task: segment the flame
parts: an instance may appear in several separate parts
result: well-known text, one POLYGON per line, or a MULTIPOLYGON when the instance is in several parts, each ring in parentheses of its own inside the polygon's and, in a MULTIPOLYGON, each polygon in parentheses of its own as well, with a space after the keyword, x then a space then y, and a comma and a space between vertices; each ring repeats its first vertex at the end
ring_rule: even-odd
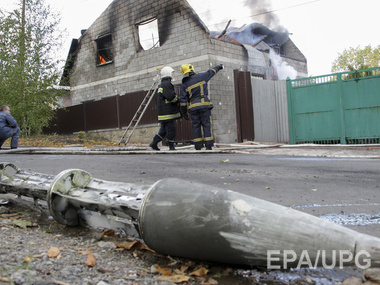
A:
POLYGON ((99 64, 102 64, 107 62, 100 54, 99 57, 99 64))

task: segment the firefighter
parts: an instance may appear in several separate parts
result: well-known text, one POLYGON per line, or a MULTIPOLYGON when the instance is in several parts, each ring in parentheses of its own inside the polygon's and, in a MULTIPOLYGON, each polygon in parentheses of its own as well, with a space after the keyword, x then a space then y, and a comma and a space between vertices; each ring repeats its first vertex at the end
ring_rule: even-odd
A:
POLYGON ((214 106, 208 97, 208 82, 219 70, 223 69, 223 65, 221 64, 214 67, 206 72, 199 73, 195 73, 194 68, 192 64, 184 64, 181 68, 181 72, 183 75, 182 83, 180 91, 180 99, 181 113, 184 118, 188 120, 187 111, 189 111, 191 117, 195 149, 198 150, 205 146, 207 150, 212 150, 212 146, 214 145, 214 140, 211 127, 211 110, 214 106))
POLYGON ((157 91, 158 99, 157 110, 158 108, 158 119, 161 125, 159 130, 157 134, 153 137, 153 141, 149 145, 152 149, 158 151, 160 150, 157 144, 163 140, 166 136, 169 146, 169 150, 175 150, 175 141, 176 133, 175 120, 181 118, 181 115, 179 109, 179 99, 175 92, 174 86, 171 82, 173 75, 174 69, 168 66, 161 69, 161 83, 157 91))

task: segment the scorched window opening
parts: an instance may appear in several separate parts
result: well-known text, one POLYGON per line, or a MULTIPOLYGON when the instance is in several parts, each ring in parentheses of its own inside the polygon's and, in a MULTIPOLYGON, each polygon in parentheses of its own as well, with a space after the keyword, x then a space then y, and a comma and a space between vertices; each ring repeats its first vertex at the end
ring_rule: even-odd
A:
POLYGON ((99 37, 95 42, 96 42, 97 54, 97 65, 102 65, 104 64, 113 62, 113 51, 112 38, 111 34, 107 34, 107 35, 99 37))
POLYGON ((158 22, 157 18, 152 18, 150 19, 136 24, 137 29, 138 27, 139 42, 143 50, 147 50, 155 48, 160 47, 160 42, 158 28, 158 22))

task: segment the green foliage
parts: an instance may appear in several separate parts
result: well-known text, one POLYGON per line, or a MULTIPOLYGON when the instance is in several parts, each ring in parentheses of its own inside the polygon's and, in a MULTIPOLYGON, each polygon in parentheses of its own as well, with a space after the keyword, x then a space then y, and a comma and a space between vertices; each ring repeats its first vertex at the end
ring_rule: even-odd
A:
POLYGON ((344 50, 334 61, 332 67, 332 72, 338 72, 351 71, 371 68, 380 66, 380 46, 373 48, 369 45, 362 49, 358 46, 357 48, 349 48, 344 50))
POLYGON ((0 12, 0 105, 5 104, 11 106, 13 115, 18 122, 24 134, 40 133, 44 127, 48 125, 50 120, 54 114, 54 108, 58 106, 58 100, 61 95, 61 91, 54 88, 59 82, 60 75, 59 66, 60 62, 56 54, 61 45, 60 32, 58 28, 60 21, 60 17, 51 11, 50 6, 46 5, 44 0, 20 0, 19 8, 11 12, 0 12), (25 5, 25 13, 23 9, 23 1, 25 5))

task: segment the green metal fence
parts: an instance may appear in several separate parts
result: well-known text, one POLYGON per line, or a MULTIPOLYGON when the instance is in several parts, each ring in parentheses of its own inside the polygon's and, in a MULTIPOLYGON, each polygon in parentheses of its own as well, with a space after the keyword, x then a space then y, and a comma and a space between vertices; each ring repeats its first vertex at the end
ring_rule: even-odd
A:
POLYGON ((288 112, 289 116, 289 144, 307 143, 326 144, 363 144, 380 143, 380 67, 368 69, 293 80, 287 79, 288 112))

